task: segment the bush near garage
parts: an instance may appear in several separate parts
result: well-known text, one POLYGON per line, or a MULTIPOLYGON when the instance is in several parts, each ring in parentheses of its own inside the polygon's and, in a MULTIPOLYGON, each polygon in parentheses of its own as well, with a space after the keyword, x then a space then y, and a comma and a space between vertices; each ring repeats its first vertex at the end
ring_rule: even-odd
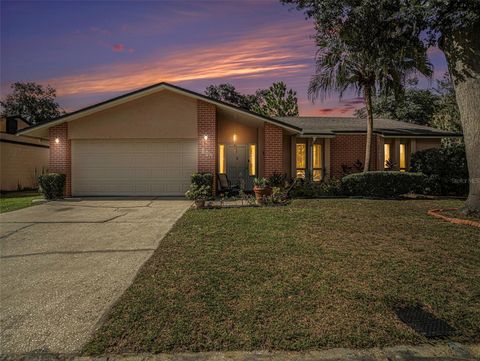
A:
POLYGON ((48 173, 40 176, 38 178, 39 189, 41 193, 43 193, 46 199, 51 200, 60 199, 64 197, 64 192, 66 180, 66 175, 57 173, 48 173))
POLYGON ((370 171, 372 172, 357 173, 348 175, 342 178, 342 187, 346 195, 372 197, 397 197, 404 194, 418 192, 422 193, 427 177, 421 173, 416 173, 393 171, 370 171))

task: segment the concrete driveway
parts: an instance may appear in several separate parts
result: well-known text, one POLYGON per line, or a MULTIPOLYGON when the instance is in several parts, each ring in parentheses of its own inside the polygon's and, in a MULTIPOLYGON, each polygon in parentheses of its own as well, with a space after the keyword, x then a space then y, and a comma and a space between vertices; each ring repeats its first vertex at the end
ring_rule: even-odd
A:
POLYGON ((115 199, 90 199, 92 200, 52 202, 0 215, 0 353, 19 353, 35 351, 72 352, 79 350, 97 326, 102 316, 129 285, 141 266, 159 245, 162 238, 192 203, 184 200, 139 199, 135 200, 115 199))

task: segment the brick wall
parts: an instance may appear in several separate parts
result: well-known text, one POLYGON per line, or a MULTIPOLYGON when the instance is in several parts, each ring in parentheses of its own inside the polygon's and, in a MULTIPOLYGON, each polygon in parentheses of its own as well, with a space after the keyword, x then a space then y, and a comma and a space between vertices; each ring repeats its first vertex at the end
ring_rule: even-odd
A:
MULTIPOLYGON (((358 158, 363 164, 365 160, 366 134, 353 134, 351 135, 337 135, 335 138, 331 139, 330 146, 330 151, 331 157, 330 161, 331 171, 331 176, 338 178, 342 177, 342 164, 346 164, 351 167, 352 165, 358 158)), ((377 170, 377 135, 374 134, 372 145, 372 151, 370 167, 371 170, 377 170)))
POLYGON ((275 125, 265 122, 264 131, 264 177, 268 178, 275 172, 284 173, 283 150, 283 129, 275 125))
POLYGON ((199 100, 197 102, 197 118, 198 140, 198 172, 208 172, 214 174, 214 193, 216 189, 216 156, 217 134, 216 113, 216 109, 215 105, 199 100), (205 140, 205 135, 209 138, 205 140))
POLYGON ((68 122, 49 128, 49 144, 50 148, 49 167, 49 172, 60 173, 66 175, 66 179, 65 196, 71 196, 71 141, 68 137, 68 122), (56 143, 55 139, 59 139, 59 143, 56 143))

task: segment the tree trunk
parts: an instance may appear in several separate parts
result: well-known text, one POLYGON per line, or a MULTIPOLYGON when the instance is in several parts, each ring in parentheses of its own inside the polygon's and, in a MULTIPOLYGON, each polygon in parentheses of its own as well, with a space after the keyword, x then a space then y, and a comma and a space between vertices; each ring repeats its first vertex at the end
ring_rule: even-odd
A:
POLYGON ((372 140, 373 142, 373 115, 371 87, 367 85, 364 90, 364 100, 366 109, 367 119, 367 132, 365 158, 364 168, 364 172, 370 171, 372 140))
POLYGON ((442 49, 446 56, 448 62, 450 74, 454 84, 456 99, 459 109, 464 138, 469 176, 469 194, 463 209, 464 213, 480 212, 480 35, 480 24, 477 24, 474 28, 453 34, 449 37, 443 38, 442 49))

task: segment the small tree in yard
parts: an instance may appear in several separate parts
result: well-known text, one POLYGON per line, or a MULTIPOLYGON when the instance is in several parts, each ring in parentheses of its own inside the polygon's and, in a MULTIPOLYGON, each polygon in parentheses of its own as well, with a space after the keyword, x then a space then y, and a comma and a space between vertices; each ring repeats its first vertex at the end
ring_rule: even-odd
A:
MULTIPOLYGON (((420 31, 416 25, 416 17, 398 16, 408 10, 401 1, 381 0, 282 0, 282 2, 295 4, 298 9, 305 10, 306 15, 314 19, 317 33, 316 42, 318 47, 316 69, 316 74, 312 77, 309 88, 309 94, 313 101, 319 94, 323 98, 333 92, 338 92, 341 98, 347 89, 352 88, 364 97, 367 119, 367 134, 364 171, 368 171, 370 167, 373 133, 373 119, 372 98, 378 93, 386 94, 393 93, 397 95, 401 93, 408 75, 416 70, 429 77, 432 72, 426 56, 426 49, 419 37, 420 31)), ((416 15, 413 11, 410 15, 416 15)))
POLYGON ((64 112, 56 101, 56 90, 49 86, 44 87, 39 84, 31 82, 24 83, 17 82, 11 85, 12 93, 8 94, 4 100, 0 102, 2 109, 2 116, 19 116, 34 124, 38 124, 57 117, 63 114, 64 112))

